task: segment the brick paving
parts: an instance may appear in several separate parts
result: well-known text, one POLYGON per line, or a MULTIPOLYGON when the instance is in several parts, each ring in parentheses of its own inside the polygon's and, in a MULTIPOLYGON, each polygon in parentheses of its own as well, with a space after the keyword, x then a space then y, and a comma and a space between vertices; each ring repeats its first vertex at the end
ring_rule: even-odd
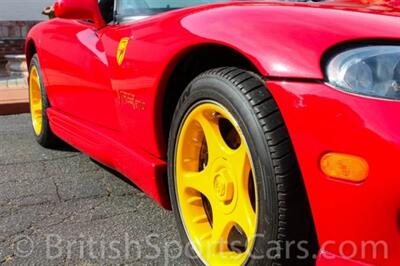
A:
MULTIPOLYGON (((2 77, 0 77, 0 90, 5 89, 27 89, 28 87, 27 79, 25 78, 13 78, 6 76, 2 77)), ((1 95, 0 98, 1 100, 1 95)))
POLYGON ((29 111, 29 106, 28 101, 29 103, 28 92, 28 86, 26 78, 11 78, 6 76, 2 78, 0 75, 0 115, 5 115, 14 114, 25 113, 29 111))

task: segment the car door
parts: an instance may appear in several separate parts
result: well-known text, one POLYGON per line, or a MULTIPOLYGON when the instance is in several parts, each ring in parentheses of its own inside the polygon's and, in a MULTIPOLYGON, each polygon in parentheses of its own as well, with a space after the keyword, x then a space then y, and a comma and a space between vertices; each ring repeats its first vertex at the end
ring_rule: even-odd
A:
POLYGON ((81 122, 91 125, 95 125, 114 130, 119 130, 119 125, 116 113, 115 102, 115 93, 112 88, 110 80, 109 70, 109 66, 101 38, 101 33, 91 24, 84 21, 61 19, 54 19, 51 23, 51 30, 45 35, 49 36, 49 46, 45 50, 49 55, 42 58, 52 58, 45 62, 48 86, 47 90, 51 96, 51 104, 52 108, 81 122))

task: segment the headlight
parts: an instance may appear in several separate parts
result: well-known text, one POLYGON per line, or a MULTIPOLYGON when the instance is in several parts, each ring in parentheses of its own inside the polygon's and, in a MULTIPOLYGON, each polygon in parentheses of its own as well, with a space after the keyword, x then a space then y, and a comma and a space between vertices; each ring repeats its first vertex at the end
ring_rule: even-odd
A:
POLYGON ((376 97, 380 98, 395 99, 400 100, 400 46, 380 45, 382 46, 371 46, 353 49, 345 51, 332 58, 328 64, 327 69, 327 76, 329 83, 338 88, 349 92, 376 97))

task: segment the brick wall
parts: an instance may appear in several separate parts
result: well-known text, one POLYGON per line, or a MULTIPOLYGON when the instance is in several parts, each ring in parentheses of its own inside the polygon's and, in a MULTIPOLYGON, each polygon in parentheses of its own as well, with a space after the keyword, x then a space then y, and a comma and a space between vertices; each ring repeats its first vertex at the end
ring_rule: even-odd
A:
POLYGON ((0 72, 3 70, 6 63, 4 56, 12 54, 23 54, 24 50, 24 45, 25 39, 30 28, 34 26, 34 25, 39 22, 35 21, 0 21, 0 72))

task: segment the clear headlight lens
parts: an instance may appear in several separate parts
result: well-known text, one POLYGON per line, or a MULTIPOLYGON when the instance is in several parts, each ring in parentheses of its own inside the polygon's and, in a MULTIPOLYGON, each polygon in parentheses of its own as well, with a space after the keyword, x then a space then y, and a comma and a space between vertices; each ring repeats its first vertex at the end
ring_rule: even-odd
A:
POLYGON ((381 98, 394 99, 400 100, 400 46, 380 45, 382 46, 372 46, 357 48, 345 51, 332 58, 328 64, 327 69, 327 76, 329 83, 340 89, 350 92, 381 98))

